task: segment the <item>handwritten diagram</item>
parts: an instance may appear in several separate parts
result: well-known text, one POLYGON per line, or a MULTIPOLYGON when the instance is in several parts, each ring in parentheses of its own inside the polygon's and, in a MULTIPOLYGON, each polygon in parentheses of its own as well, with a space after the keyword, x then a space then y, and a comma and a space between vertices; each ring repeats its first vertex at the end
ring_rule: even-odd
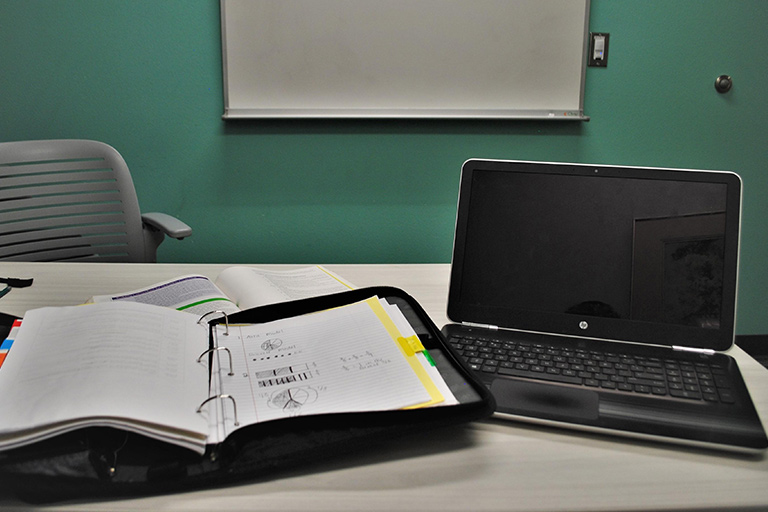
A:
POLYGON ((257 386, 262 388, 286 384, 303 381, 310 379, 314 376, 306 363, 297 365, 287 366, 269 370, 256 372, 257 386))
POLYGON ((291 416, 300 414, 303 407, 316 401, 318 397, 318 391, 310 386, 290 388, 276 392, 270 396, 268 403, 271 408, 278 409, 291 416))
POLYGON ((269 339, 265 341, 261 344, 261 349, 268 353, 282 346, 282 340, 278 338, 272 338, 274 339, 269 339))

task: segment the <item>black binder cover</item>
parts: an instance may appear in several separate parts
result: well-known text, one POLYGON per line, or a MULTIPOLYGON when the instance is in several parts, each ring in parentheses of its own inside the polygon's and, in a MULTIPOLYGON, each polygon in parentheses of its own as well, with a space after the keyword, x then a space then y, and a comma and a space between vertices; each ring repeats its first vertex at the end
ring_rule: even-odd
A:
MULTIPOLYGON (((266 479, 279 477, 281 470, 311 465, 312 461, 324 461, 352 451, 369 449, 395 436, 412 435, 426 430, 469 422, 491 416, 496 405, 491 395, 454 353, 427 314, 413 298, 400 289, 388 287, 374 287, 260 307, 230 315, 230 323, 261 323, 341 306, 377 296, 397 305, 411 324, 459 401, 459 404, 418 409, 302 416, 256 424, 236 430, 221 444, 212 446, 201 456, 183 448, 117 429, 93 427, 66 434, 28 446, 0 453, 0 480, 21 499, 32 502, 45 502, 76 498, 110 497, 186 491, 207 486, 230 484, 247 479, 266 479)), ((210 322, 212 326, 225 320, 217 319, 210 322)))

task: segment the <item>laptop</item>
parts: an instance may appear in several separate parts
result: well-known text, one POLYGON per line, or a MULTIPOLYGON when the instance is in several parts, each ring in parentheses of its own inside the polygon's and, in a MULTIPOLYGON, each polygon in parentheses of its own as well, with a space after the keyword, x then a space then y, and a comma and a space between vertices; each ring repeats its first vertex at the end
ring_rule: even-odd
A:
POLYGON ((766 435, 734 359, 724 353, 734 342, 741 206, 741 179, 733 172, 473 159, 462 166, 448 302, 449 323, 442 330, 451 345, 494 394, 499 417, 637 437, 758 453, 768 447, 766 435))

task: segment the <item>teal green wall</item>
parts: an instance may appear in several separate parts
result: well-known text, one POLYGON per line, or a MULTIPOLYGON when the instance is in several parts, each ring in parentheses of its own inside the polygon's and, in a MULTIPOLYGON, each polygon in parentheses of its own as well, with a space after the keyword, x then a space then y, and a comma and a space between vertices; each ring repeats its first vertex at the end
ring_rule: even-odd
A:
POLYGON ((190 239, 163 243, 158 257, 165 262, 449 262, 460 163, 470 157, 509 158, 737 170, 744 179, 744 222, 740 287, 739 332, 744 334, 768 332, 768 316, 763 314, 768 283, 768 180, 765 169, 768 132, 768 1, 725 2, 712 0, 592 0, 591 30, 611 33, 608 69, 588 69, 585 109, 592 120, 587 123, 476 121, 339 120, 222 122, 222 89, 218 0, 0 0, 0 139, 91 138, 111 143, 124 155, 133 173, 143 211, 161 210, 186 220, 196 231, 190 239), (716 94, 713 85, 716 75, 732 74, 735 88, 727 95, 716 94))

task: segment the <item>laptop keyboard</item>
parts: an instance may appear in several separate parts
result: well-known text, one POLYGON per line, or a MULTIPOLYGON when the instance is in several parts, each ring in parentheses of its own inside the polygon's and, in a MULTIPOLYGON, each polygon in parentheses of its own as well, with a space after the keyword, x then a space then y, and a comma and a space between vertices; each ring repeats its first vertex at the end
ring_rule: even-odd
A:
POLYGON ((525 341, 501 341, 481 336, 451 336, 448 341, 465 360, 473 370, 488 375, 493 374, 569 384, 620 392, 670 397, 711 402, 734 403, 735 399, 725 369, 705 356, 699 361, 691 361, 643 356, 627 353, 593 351, 560 347, 525 341))

